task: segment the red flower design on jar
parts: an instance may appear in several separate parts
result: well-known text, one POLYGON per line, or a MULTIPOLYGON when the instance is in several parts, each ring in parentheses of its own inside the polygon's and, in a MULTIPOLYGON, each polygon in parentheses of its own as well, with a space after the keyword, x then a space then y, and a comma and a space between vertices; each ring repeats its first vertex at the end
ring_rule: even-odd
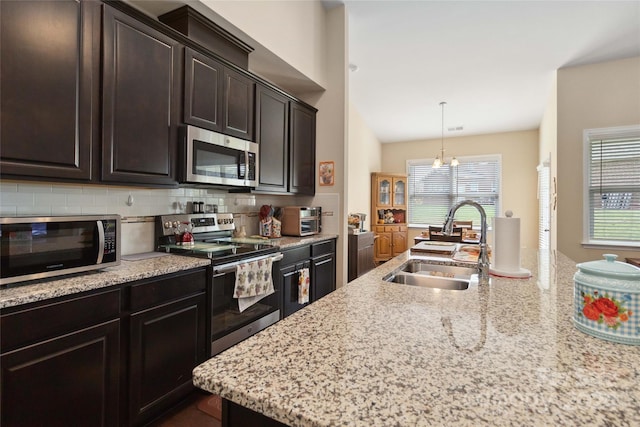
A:
POLYGON ((583 313, 586 318, 591 320, 596 321, 599 319, 601 312, 595 305, 594 303, 589 303, 591 304, 586 304, 583 308, 583 313))
POLYGON ((614 318, 618 316, 618 312, 619 310, 617 305, 610 299, 605 297, 599 298, 593 303, 598 310, 607 317, 614 317, 614 318))

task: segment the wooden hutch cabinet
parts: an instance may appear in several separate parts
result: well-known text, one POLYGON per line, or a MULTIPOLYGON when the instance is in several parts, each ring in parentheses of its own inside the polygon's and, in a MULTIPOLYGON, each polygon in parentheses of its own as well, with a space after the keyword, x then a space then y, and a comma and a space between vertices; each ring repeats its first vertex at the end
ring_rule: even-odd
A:
POLYGON ((407 250, 408 246, 407 214, 407 176, 403 174, 379 173, 372 173, 372 190, 371 201, 372 205, 371 222, 372 231, 378 236, 375 242, 375 263, 386 261, 407 250))

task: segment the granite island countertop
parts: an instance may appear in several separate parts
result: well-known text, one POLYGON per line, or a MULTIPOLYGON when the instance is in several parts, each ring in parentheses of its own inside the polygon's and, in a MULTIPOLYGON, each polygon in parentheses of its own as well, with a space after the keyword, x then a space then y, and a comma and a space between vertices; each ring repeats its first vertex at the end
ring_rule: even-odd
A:
POLYGON ((475 285, 464 291, 449 291, 414 287, 381 281, 383 277, 407 260, 408 253, 399 256, 197 367, 194 371, 194 385, 291 426, 446 426, 511 425, 533 426, 548 425, 640 425, 640 348, 601 340, 578 331, 572 324, 574 262, 563 255, 539 255, 534 251, 522 250, 522 266, 534 273, 530 279, 493 278, 489 287, 475 285))

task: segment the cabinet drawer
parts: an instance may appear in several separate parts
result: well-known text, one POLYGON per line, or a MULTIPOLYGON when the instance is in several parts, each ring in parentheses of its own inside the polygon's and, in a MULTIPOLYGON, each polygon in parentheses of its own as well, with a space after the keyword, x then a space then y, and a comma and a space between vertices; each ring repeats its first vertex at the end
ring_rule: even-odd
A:
POLYGON ((335 239, 324 241, 325 242, 316 243, 311 245, 311 256, 314 257, 335 252, 335 239))
POLYGON ((402 227, 398 226, 385 226, 384 228, 385 232, 394 232, 401 231, 400 228, 402 227))
POLYGON ((283 255, 283 258, 281 262, 281 266, 286 266, 308 259, 310 256, 310 248, 309 244, 304 246, 285 250, 282 251, 283 255))
POLYGON ((0 339, 1 351, 4 353, 9 350, 36 342, 118 317, 120 312, 120 288, 94 294, 67 299, 30 308, 4 315, 0 317, 0 339))
POLYGON ((131 285, 130 290, 130 305, 131 311, 135 311, 146 308, 165 302, 181 298, 191 294, 204 291, 206 289, 207 277, 207 269, 203 268, 195 271, 191 270, 184 273, 178 273, 169 277, 158 279, 150 279, 131 285))

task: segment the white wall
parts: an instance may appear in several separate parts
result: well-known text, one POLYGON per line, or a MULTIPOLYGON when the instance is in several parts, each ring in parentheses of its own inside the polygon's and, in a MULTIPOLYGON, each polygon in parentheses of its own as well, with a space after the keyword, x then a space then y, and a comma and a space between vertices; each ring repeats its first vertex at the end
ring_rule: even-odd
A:
MULTIPOLYGON (((371 130, 369 129, 354 105, 349 103, 349 121, 348 152, 347 156, 348 172, 347 209, 348 213, 370 213, 371 207, 371 183, 370 176, 372 172, 381 171, 381 144, 371 130)), ((367 228, 370 229, 371 219, 368 215, 367 228)))
MULTIPOLYGON (((582 247, 583 205, 583 131, 587 129, 633 125, 640 123, 640 57, 626 59, 576 67, 565 68, 558 70, 558 119, 558 134, 557 138, 558 150, 558 249, 577 262, 602 259, 602 253, 610 253, 613 249, 587 249, 582 247)), ((618 250, 614 251, 621 258, 638 256, 638 251, 618 250)))
POLYGON ((557 171, 558 167, 557 156, 557 72, 554 73, 552 86, 540 126, 539 135, 539 151, 538 160, 540 164, 548 161, 550 168, 550 187, 549 191, 551 204, 549 250, 557 250, 557 209, 554 209, 555 187, 554 182, 557 182, 557 171))
POLYGON ((225 19, 309 79, 326 88, 330 86, 326 73, 327 60, 326 55, 327 26, 324 6, 318 1, 297 1, 275 0, 264 1, 252 0, 235 1, 225 0, 200 0, 203 4, 225 19))

